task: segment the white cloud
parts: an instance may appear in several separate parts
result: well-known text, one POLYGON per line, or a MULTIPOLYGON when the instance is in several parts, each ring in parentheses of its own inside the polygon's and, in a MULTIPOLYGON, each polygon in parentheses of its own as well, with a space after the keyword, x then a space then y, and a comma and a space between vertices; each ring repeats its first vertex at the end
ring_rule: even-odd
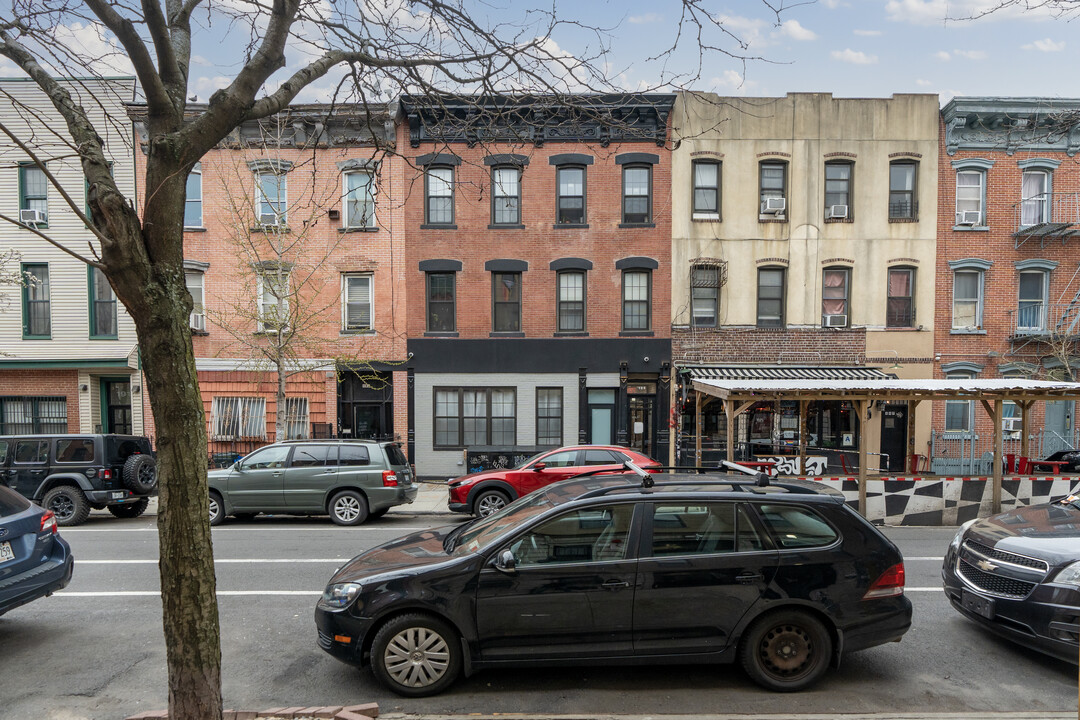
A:
POLYGON ((195 54, 191 56, 191 64, 195 65, 206 66, 212 66, 212 62, 207 59, 201 55, 195 54))
POLYGON ((718 14, 714 19, 726 29, 736 36, 743 44, 748 46, 752 44, 760 46, 765 44, 765 39, 763 35, 766 25, 764 20, 739 16, 718 14))
POLYGON ((741 95, 747 95, 751 89, 757 86, 756 82, 746 80, 738 71, 728 69, 720 76, 714 77, 709 80, 707 84, 709 88, 719 94, 741 95))
POLYGON ((1021 49, 1030 50, 1038 50, 1044 52, 1059 52, 1064 50, 1066 46, 1066 41, 1056 42, 1049 38, 1037 40, 1032 43, 1023 45, 1021 49))
POLYGON ((933 82, 925 79, 918 78, 916 80, 916 84, 921 87, 928 87, 933 85, 933 82))
POLYGON ((882 35, 882 31, 878 30, 872 30, 856 29, 852 31, 856 36, 869 37, 876 37, 882 35))
POLYGON ((986 59, 987 55, 985 51, 978 50, 974 51, 958 50, 954 50, 952 54, 956 57, 959 57, 971 60, 982 60, 986 59))
POLYGON ((113 76, 134 74, 134 68, 130 60, 114 37, 108 32, 104 26, 96 23, 84 24, 76 22, 69 26, 60 25, 53 29, 53 43, 55 58, 61 69, 60 75, 100 74, 113 76))
POLYGON ((824 6, 830 9, 835 9, 846 4, 841 2, 841 0, 822 0, 824 6))
POLYGON ((946 51, 938 51, 934 56, 937 60, 942 61, 947 61, 951 60, 951 55, 946 51))
POLYGON ((628 17, 628 21, 632 24, 652 24, 662 21, 662 16, 656 13, 647 13, 642 15, 636 15, 628 17))
POLYGON ((781 25, 780 34, 798 41, 811 41, 817 39, 817 34, 801 25, 797 20, 792 19, 785 22, 781 25))
POLYGON ((830 56, 834 59, 848 64, 863 65, 876 64, 878 60, 877 56, 869 55, 860 51, 855 51, 851 49, 846 49, 842 51, 832 51, 830 56))
POLYGON ((1029 3, 999 7, 999 0, 888 0, 885 7, 887 20, 919 25, 945 24, 949 21, 983 17, 990 20, 1005 20, 1021 18, 1028 20, 1043 20, 1053 16, 1055 3, 1031 3, 1031 8, 1025 8, 1029 3))

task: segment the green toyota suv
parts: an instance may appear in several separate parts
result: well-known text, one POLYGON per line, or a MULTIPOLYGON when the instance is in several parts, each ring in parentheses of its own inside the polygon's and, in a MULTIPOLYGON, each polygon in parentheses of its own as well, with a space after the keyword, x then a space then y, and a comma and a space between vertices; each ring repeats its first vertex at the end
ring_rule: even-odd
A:
POLYGON ((354 440, 306 440, 275 443, 256 450, 227 468, 209 471, 211 525, 219 525, 228 514, 238 518, 252 517, 259 513, 304 515, 327 514, 339 525, 359 525, 367 519, 380 517, 393 506, 413 502, 418 490, 411 467, 397 443, 354 440))

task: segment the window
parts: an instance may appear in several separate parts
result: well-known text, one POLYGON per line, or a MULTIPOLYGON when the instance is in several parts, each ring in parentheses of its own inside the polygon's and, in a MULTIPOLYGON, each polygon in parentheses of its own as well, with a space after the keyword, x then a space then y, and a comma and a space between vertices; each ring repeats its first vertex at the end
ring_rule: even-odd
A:
MULTIPOLYGON (((548 455, 541 457, 537 462, 543 462, 545 466, 549 468, 572 467, 577 465, 578 450, 572 450, 570 451, 554 452, 548 455)), ((535 467, 535 463, 529 467, 535 467)))
POLYGON ((46 226, 48 221, 48 181, 44 170, 33 164, 19 164, 20 221, 37 226, 46 226), (21 211, 29 211, 26 215, 21 211), (36 212, 36 216, 31 215, 36 212))
POLYGON ((845 327, 850 324, 849 299, 850 269, 846 268, 828 268, 823 271, 822 290, 822 327, 845 327))
POLYGON ((537 420, 536 445, 562 445, 563 407, 563 388, 536 388, 536 416, 537 420))
POLYGON ((516 225, 521 223, 521 172, 519 168, 513 167, 497 167, 492 170, 492 224, 501 225, 516 225))
POLYGON ((349 172, 344 174, 344 198, 345 228, 352 229, 375 228, 375 222, 374 184, 372 174, 365 172, 349 172))
POLYGON ((260 470, 284 468, 292 446, 284 446, 273 446, 262 448, 253 452, 243 460, 243 470, 260 470))
POLYGON ((256 206, 258 213, 258 221, 261 226, 284 226, 287 222, 287 176, 278 172, 261 172, 256 174, 256 206))
POLYGON ((204 289, 204 273, 197 271, 185 271, 185 281, 186 287, 192 298, 193 305, 189 320, 189 325, 192 330, 205 332, 206 328, 204 289))
POLYGON ((719 217, 720 213, 720 173, 721 163, 713 161, 692 161, 693 185, 693 205, 692 212, 695 217, 700 216, 708 218, 719 217))
POLYGON ((94 441, 90 438, 73 438, 71 439, 57 439, 55 449, 56 462, 61 463, 82 463, 94 461, 94 441))
POLYGON ((696 265, 691 267, 691 326, 696 327, 717 327, 718 323, 719 289, 720 285, 720 268, 715 265, 696 265))
POLYGON ((368 331, 372 329, 372 276, 369 274, 343 275, 343 330, 348 331, 368 331))
POLYGON ((646 331, 650 330, 651 306, 651 272, 641 270, 633 270, 623 272, 623 287, 622 291, 623 317, 622 327, 624 331, 646 331))
POLYGON ((20 440, 15 443, 14 452, 14 462, 21 464, 38 464, 47 462, 48 458, 48 441, 42 440, 20 440))
POLYGON ((63 397, 36 397, 12 396, 10 397, 0 397, 0 434, 9 435, 68 433, 67 400, 63 397))
POLYGON ((346 467, 355 466, 365 466, 370 464, 370 455, 367 447, 360 445, 342 444, 339 449, 340 457, 339 464, 346 467))
POLYGON ((621 504, 602 507, 583 508, 571 511, 541 524, 512 543, 509 548, 514 555, 516 567, 600 561, 619 561, 627 556, 628 544, 627 540, 634 508, 634 504, 621 504))
POLYGON ((557 171, 558 192, 557 203, 557 224, 582 224, 586 223, 585 186, 585 167, 559 167, 557 171))
POLYGON ((760 214, 770 216, 784 216, 786 209, 786 170, 787 164, 782 162, 762 162, 760 166, 760 214))
POLYGON ((958 170, 956 176, 956 225, 961 226, 981 226, 986 224, 984 212, 985 182, 985 170, 958 170))
POLYGON ((825 219, 852 218, 852 190, 853 162, 830 162, 825 164, 825 219))
POLYGON ((623 166, 623 223, 630 224, 646 224, 651 222, 651 166, 623 166))
POLYGON ((261 397, 237 397, 220 396, 212 398, 211 413, 211 440, 266 439, 266 400, 261 397))
POLYGON ((516 392, 514 388, 435 388, 434 427, 434 447, 439 448, 457 448, 483 445, 512 446, 516 444, 516 392))
POLYGON ((903 328, 914 327, 914 307, 913 303, 914 295, 914 269, 908 268, 889 268, 888 276, 886 326, 892 328, 903 328))
POLYGON ((956 270, 954 274, 952 329, 973 330, 981 329, 983 309, 983 283, 984 273, 980 270, 956 270))
POLYGON ((432 332, 452 332, 456 330, 455 317, 455 288, 456 274, 452 272, 430 272, 426 274, 427 288, 427 331, 432 332))
POLYGON ((430 225, 451 225, 454 221, 454 171, 452 167, 431 167, 425 172, 426 194, 426 223, 430 225))
POLYGON ((107 278, 101 269, 96 267, 88 267, 89 296, 90 310, 90 336, 101 338, 117 338, 117 306, 116 297, 107 278))
POLYGON ((701 505, 656 505, 653 513, 652 557, 662 557, 755 551, 764 549, 763 541, 742 507, 731 502, 701 505))
POLYGON ((48 339, 51 335, 51 309, 49 275, 49 268, 47 264, 24 264, 22 268, 23 278, 23 338, 48 339))
POLYGON ((306 439, 310 437, 309 409, 308 397, 286 397, 284 407, 286 437, 277 440, 290 439, 306 439))
POLYGON ((838 534, 826 521, 810 508, 795 505, 777 504, 777 505, 759 505, 760 514, 781 549, 829 546, 838 539, 838 534))
POLYGON ((280 267, 275 269, 266 270, 259 275, 258 315, 260 332, 275 332, 288 329, 289 320, 289 271, 280 267))
MULTIPOLYGON (((945 404, 946 415, 945 420, 945 432, 971 432, 973 428, 973 420, 974 400, 948 399, 945 404)), ((946 375, 950 380, 975 378, 975 374, 971 372, 951 372, 946 375)))
POLYGON ((589 449, 584 451, 583 466, 592 466, 618 464, 624 463, 628 458, 619 453, 601 449, 589 449))
POLYGON ((295 447, 289 465, 291 467, 332 467, 338 465, 338 448, 324 445, 300 445, 295 447))
POLYGON ((785 268, 758 268, 757 327, 783 327, 785 320, 784 310, 785 290, 785 268))
POLYGON ((1025 170, 1022 174, 1022 196, 1020 225, 1026 227, 1036 225, 1050 221, 1048 200, 1049 196, 1050 174, 1043 170, 1025 170))
POLYGON ((1040 270, 1035 271, 1024 271, 1019 274, 1017 330, 1029 332, 1042 330, 1046 330, 1046 319, 1048 279, 1047 272, 1040 270))
POLYGON ((493 286, 493 332, 521 332, 521 273, 515 272, 492 272, 493 286))
POLYGON ((586 295, 585 272, 579 271, 564 271, 558 273, 557 279, 558 287, 558 309, 557 326, 559 332, 585 332, 585 309, 586 295))
POLYGON ((202 215, 202 182, 201 163, 196 163, 186 179, 184 222, 184 228, 201 228, 203 220, 202 215))
POLYGON ((889 220, 917 219, 916 191, 917 163, 912 161, 895 161, 890 164, 889 220))

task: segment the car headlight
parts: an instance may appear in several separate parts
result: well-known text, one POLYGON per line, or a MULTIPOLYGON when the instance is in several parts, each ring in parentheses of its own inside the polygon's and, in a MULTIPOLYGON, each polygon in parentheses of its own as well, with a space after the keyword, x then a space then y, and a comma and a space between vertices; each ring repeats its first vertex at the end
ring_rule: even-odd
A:
POLYGON ((1058 584, 1065 584, 1080 588, 1080 560, 1067 566, 1059 572, 1054 582, 1058 584))
POLYGON ((976 520, 972 519, 961 525, 950 544, 950 551, 955 552, 959 550, 964 534, 967 530, 976 520))
POLYGON ((342 609, 348 607, 355 599, 361 590, 361 585, 357 583, 338 583, 327 586, 322 595, 319 604, 330 609, 342 609))

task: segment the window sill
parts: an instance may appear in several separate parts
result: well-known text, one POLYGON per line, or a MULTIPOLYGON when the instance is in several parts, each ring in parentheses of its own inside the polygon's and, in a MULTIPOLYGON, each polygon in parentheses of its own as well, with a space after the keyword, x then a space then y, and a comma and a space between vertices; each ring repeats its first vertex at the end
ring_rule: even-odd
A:
POLYGON ((564 331, 553 333, 553 337, 589 337, 589 332, 585 331, 564 331))
POLYGON ((507 338, 522 338, 526 337, 525 332, 515 331, 494 331, 489 333, 489 337, 496 338, 502 337, 507 338))
POLYGON ((199 330, 194 328, 190 328, 191 336, 209 336, 209 332, 205 330, 199 330))
POLYGON ((654 228, 656 227, 655 223, 621 223, 617 226, 621 229, 648 228, 654 228))
POLYGON ((701 213, 699 214, 693 214, 691 218, 692 222, 705 223, 720 223, 722 220, 719 214, 707 214, 701 213))
POLYGON ((255 233, 270 233, 287 234, 292 232, 288 225, 282 225, 278 226, 272 225, 260 226, 253 226, 249 228, 250 232, 255 233))
POLYGON ((900 218, 896 218, 890 217, 888 220, 889 223, 901 223, 899 224, 908 223, 916 223, 920 220, 916 217, 900 218))
POLYGON ((553 229, 589 229, 589 224, 567 223, 558 223, 553 225, 553 229))
POLYGON ((619 331, 619 337, 654 337, 655 335, 654 331, 648 330, 637 330, 633 331, 619 331))
POLYGON ((964 232, 988 232, 990 228, 984 225, 982 226, 968 226, 954 225, 952 229, 953 231, 964 232))
POLYGON ((824 224, 850 224, 855 222, 853 217, 848 217, 844 218, 824 218, 824 224))
POLYGON ((51 335, 43 335, 39 336, 29 335, 23 335, 22 338, 24 340, 51 340, 51 335))
POLYGON ((786 331, 786 325, 759 325, 751 326, 758 330, 775 331, 786 331))
POLYGON ((693 331, 694 330, 704 330, 717 329, 719 326, 715 323, 711 324, 694 324, 679 326, 681 329, 693 331))
POLYGON ((195 233, 200 233, 207 232, 207 228, 200 226, 194 226, 190 227, 186 226, 182 229, 186 233, 190 232, 195 233))
POLYGON ((436 338, 440 337, 449 338, 454 338, 459 337, 459 333, 456 331, 426 331, 423 336, 426 337, 432 337, 436 338))
POLYGON ((885 331, 890 332, 898 332, 896 331, 905 332, 911 332, 920 330, 918 327, 911 325, 906 326, 888 326, 884 328, 885 331))
POLYGON ((378 333, 369 327, 368 329, 344 329, 340 331, 340 336, 374 336, 378 333))
POLYGON ((379 231, 380 227, 374 226, 376 227, 347 227, 339 228, 338 232, 342 234, 353 233, 374 233, 379 231))
POLYGON ((424 230, 457 230, 458 228, 456 224, 421 224, 419 229, 424 230))
POLYGON ((758 222, 762 224, 768 224, 787 223, 788 221, 786 217, 773 218, 767 217, 759 217, 758 222))
POLYGON ((950 330, 950 335, 986 335, 987 331, 983 329, 963 329, 954 328, 950 330))
POLYGON ((525 224, 497 224, 493 223, 488 225, 488 230, 516 230, 525 229, 525 224))
POLYGON ((118 335, 91 335, 87 338, 91 341, 114 341, 118 340, 118 335))

